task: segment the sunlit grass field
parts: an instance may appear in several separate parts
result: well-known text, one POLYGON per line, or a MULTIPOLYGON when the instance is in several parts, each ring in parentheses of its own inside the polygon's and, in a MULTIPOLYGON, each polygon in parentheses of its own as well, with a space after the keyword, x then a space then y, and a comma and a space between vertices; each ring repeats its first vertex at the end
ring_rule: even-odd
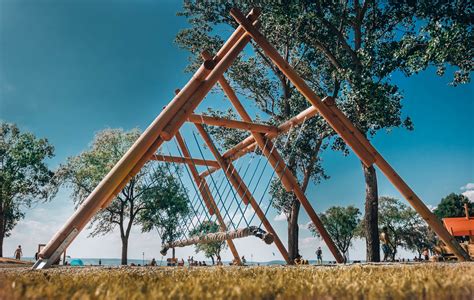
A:
POLYGON ((0 299, 159 299, 163 298, 178 299, 301 299, 422 299, 474 299, 474 263, 427 263, 408 265, 364 265, 342 266, 304 266, 290 267, 276 266, 254 267, 180 267, 90 267, 76 268, 68 267, 56 268, 44 271, 31 271, 25 268, 0 268, 0 299))

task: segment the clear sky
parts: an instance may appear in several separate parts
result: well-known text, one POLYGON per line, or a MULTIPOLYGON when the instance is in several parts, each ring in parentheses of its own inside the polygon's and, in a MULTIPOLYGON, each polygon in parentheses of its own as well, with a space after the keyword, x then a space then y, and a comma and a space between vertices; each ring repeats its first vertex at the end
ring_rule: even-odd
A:
MULTIPOLYGON (((56 149, 56 157, 49 162, 54 169, 69 156, 76 155, 87 148, 95 133, 105 128, 146 128, 173 96, 175 89, 184 85, 191 76, 183 72, 189 54, 174 45, 174 38, 179 30, 188 26, 185 18, 175 16, 181 5, 181 1, 32 1, 0 0, 0 120, 18 124, 21 129, 49 139, 56 149)), ((439 78, 432 69, 410 78, 396 74, 392 80, 401 87, 405 98, 403 112, 414 120, 415 128, 413 132, 397 129, 389 133, 380 132, 372 142, 428 205, 435 206, 441 198, 452 192, 465 194, 473 198, 474 178, 474 132, 472 122, 474 110, 474 84, 455 87, 449 86, 450 77, 439 78)), ((324 166, 331 178, 317 186, 310 186, 307 195, 319 213, 333 205, 354 205, 363 209, 364 183, 359 161, 352 154, 346 157, 337 152, 326 151, 323 155, 324 166)), ((32 256, 38 243, 46 243, 73 212, 73 206, 67 190, 62 190, 52 202, 38 205, 31 209, 5 242, 5 255, 12 254, 17 244, 23 244, 26 256, 32 256)), ((120 239, 116 232, 100 238, 88 238, 84 231, 71 246, 68 254, 77 257, 120 257, 120 239)), ((160 243, 157 234, 143 234, 135 227, 129 246, 129 258, 141 258, 144 251, 147 258, 158 257, 160 243)), ((261 261, 281 259, 274 246, 265 246, 260 241, 250 238, 235 242, 242 255, 261 261)), ((304 228, 309 219, 303 211, 300 220, 301 226, 300 241, 302 256, 314 258, 314 249, 321 244, 329 260, 329 250, 304 228)), ((268 215, 286 244, 286 222, 271 209, 268 215)), ((379 195, 401 196, 379 172, 379 195)), ((357 240, 350 253, 351 259, 364 259, 364 243, 357 240)), ((217 95, 201 104, 201 110, 207 106, 220 107, 225 106, 217 95)), ((178 257, 192 255, 193 249, 189 247, 177 251, 178 257)), ((222 259, 231 259, 227 251, 222 259)), ((447 77, 453 73, 448 69, 447 77)))

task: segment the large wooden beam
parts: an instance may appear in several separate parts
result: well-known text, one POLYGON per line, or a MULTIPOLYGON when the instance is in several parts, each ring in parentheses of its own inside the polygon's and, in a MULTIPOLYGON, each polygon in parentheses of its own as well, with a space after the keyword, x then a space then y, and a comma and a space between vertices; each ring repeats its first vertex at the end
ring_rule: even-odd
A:
POLYGON ((352 123, 347 119, 346 125, 337 112, 322 102, 320 97, 316 94, 278 52, 238 9, 232 9, 231 14, 238 23, 241 26, 251 35, 253 39, 280 70, 312 105, 317 108, 319 112, 331 126, 352 149, 365 165, 369 166, 375 162, 380 169, 420 215, 424 218, 429 225, 453 252, 459 260, 469 260, 469 256, 454 238, 449 233, 437 218, 385 160, 381 156, 374 153, 374 149, 366 138, 356 130, 352 130, 347 125, 352 123))
POLYGON ((229 128, 236 129, 246 130, 254 132, 269 133, 277 135, 278 133, 278 128, 274 126, 267 125, 250 122, 243 122, 241 121, 222 118, 211 116, 192 114, 188 119, 188 121, 197 124, 204 124, 223 127, 229 128))
MULTIPOLYGON (((210 214, 215 214, 218 220, 222 232, 223 231, 227 231, 227 227, 223 218, 221 214, 213 197, 209 187, 205 179, 200 177, 198 172, 195 166, 191 161, 187 163, 189 169, 202 197, 202 198, 206 205, 210 214)), ((175 136, 179 146, 184 156, 190 156, 188 149, 181 135, 178 130, 175 136)), ((235 260, 241 264, 241 262, 239 254, 232 239, 226 239, 227 243, 233 255, 235 260)))
POLYGON ((245 204, 251 203, 250 204, 266 229, 266 231, 273 235, 275 244, 285 260, 288 264, 292 264, 287 251, 273 227, 268 220, 246 185, 240 177, 237 171, 231 162, 224 160, 212 141, 211 138, 202 125, 198 124, 195 124, 196 127, 207 145, 222 169, 226 171, 224 173, 245 204))
MULTIPOLYGON (((271 141, 262 134, 260 133, 252 132, 252 136, 264 155, 265 155, 279 177, 286 190, 289 192, 293 192, 302 205, 313 223, 316 227, 320 234, 338 263, 343 263, 344 259, 340 252, 313 208, 309 201, 300 187, 294 175, 288 167, 271 141)), ((238 113, 245 122, 252 122, 252 119, 243 106, 232 88, 223 75, 218 81, 227 96, 238 113)), ((207 59, 206 53, 203 53, 203 58, 207 59)))
MULTIPOLYGON (((132 146, 92 192, 58 232, 51 239, 39 255, 39 259, 32 268, 47 268, 60 256, 62 249, 70 244, 100 208, 106 206, 126 185, 131 178, 136 175, 143 166, 157 150, 164 141, 167 136, 163 131, 172 133, 179 129, 187 117, 192 113, 212 87, 237 57, 249 41, 249 37, 240 25, 226 43, 221 48, 212 63, 207 62, 201 65, 199 69, 179 93, 142 134, 132 146)), ((252 18, 258 18, 259 11, 252 11, 252 18)))
POLYGON ((189 163, 197 165, 213 167, 219 167, 219 165, 216 161, 200 159, 196 158, 186 157, 181 157, 165 155, 156 154, 151 157, 151 160, 161 161, 165 162, 184 163, 189 164, 189 163))

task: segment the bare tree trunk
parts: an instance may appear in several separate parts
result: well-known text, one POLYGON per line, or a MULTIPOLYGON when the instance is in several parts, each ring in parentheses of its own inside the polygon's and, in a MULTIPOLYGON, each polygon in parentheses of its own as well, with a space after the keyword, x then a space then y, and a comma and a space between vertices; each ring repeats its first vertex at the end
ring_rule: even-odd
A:
POLYGON ((290 214, 288 218, 288 252, 289 256, 292 261, 296 258, 299 253, 298 244, 299 229, 298 222, 298 218, 300 207, 300 203, 297 199, 293 199, 292 205, 291 206, 291 210, 290 214))
POLYGON ((366 260, 369 262, 380 262, 380 245, 378 227, 378 193, 376 171, 373 166, 368 167, 368 168, 363 165, 363 168, 366 186, 365 213, 364 219, 366 243, 367 250, 366 255, 366 260))
POLYGON ((122 248, 121 261, 121 265, 127 265, 128 263, 128 237, 124 236, 121 237, 122 241, 122 248))
POLYGON ((3 257, 3 245, 5 233, 5 219, 3 211, 0 205, 0 257, 3 257))
POLYGON ((216 265, 215 264, 214 256, 212 255, 210 256, 212 263, 212 265, 216 265))

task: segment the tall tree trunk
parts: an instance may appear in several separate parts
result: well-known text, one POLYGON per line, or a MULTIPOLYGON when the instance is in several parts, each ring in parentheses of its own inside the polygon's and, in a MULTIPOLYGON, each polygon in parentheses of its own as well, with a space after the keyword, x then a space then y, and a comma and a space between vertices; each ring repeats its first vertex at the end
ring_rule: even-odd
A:
POLYGON ((363 165, 363 168, 366 186, 365 213, 364 219, 365 225, 366 249, 367 247, 366 257, 367 262, 380 262, 380 245, 378 227, 378 193, 376 171, 373 166, 368 167, 368 168, 363 165))
POLYGON ((299 228, 298 223, 298 218, 300 207, 300 203, 297 199, 293 199, 292 205, 291 206, 291 210, 290 214, 288 218, 288 252, 289 256, 292 261, 296 258, 299 252, 298 245, 299 228))
POLYGON ((212 265, 216 265, 215 264, 214 256, 212 255, 210 256, 212 263, 212 265))
POLYGON ((3 257, 3 244, 5 233, 5 219, 3 211, 0 206, 0 257, 3 257))
POLYGON ((122 248, 121 261, 121 265, 127 265, 128 263, 128 237, 124 236, 121 237, 122 241, 122 248))

